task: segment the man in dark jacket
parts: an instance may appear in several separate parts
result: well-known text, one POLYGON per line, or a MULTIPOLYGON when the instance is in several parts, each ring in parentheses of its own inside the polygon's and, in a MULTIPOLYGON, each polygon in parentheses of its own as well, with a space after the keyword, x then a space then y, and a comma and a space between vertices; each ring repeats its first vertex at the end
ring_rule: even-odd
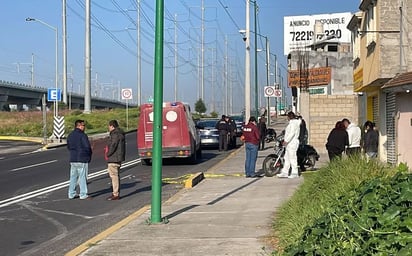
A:
POLYGON ((109 131, 110 133, 107 142, 105 152, 105 157, 108 164, 108 172, 111 179, 113 192, 111 196, 106 199, 110 201, 113 200, 120 200, 120 181, 119 172, 121 164, 125 159, 126 148, 125 145, 125 138, 124 133, 119 127, 119 123, 115 120, 110 120, 109 123, 109 131))
POLYGON ((222 118, 216 123, 216 127, 215 127, 219 132, 219 151, 225 150, 226 152, 228 148, 228 134, 230 130, 229 122, 229 118, 227 116, 223 115, 222 114, 222 118))
POLYGON ((229 122, 229 143, 230 147, 234 149, 237 145, 236 144, 236 135, 237 129, 235 120, 234 120, 229 117, 228 116, 229 122))
POLYGON ((257 125, 257 126, 259 130, 260 135, 259 144, 258 150, 264 150, 265 148, 265 137, 267 132, 266 119, 264 116, 261 116, 257 125))
POLYGON ((92 152, 91 146, 88 137, 84 132, 85 128, 85 124, 84 120, 75 120, 75 128, 69 135, 67 139, 67 147, 70 152, 70 181, 69 185, 68 194, 69 199, 75 198, 76 194, 76 188, 77 182, 79 185, 79 191, 80 189, 79 198, 82 199, 89 199, 87 185, 88 164, 91 160, 92 152))

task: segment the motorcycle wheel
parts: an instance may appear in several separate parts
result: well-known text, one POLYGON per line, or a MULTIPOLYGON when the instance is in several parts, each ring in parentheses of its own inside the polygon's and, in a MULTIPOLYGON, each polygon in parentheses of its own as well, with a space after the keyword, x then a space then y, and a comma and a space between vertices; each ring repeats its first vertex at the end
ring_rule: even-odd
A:
POLYGON ((305 164, 310 170, 314 170, 315 168, 316 160, 316 156, 314 155, 308 155, 306 160, 306 164, 305 164))
POLYGON ((276 162, 276 161, 278 158, 279 157, 275 154, 270 154, 272 155, 268 155, 264 160, 262 166, 263 171, 264 169, 265 176, 270 177, 272 177, 280 172, 283 167, 283 165, 281 159, 278 159, 280 160, 276 162))

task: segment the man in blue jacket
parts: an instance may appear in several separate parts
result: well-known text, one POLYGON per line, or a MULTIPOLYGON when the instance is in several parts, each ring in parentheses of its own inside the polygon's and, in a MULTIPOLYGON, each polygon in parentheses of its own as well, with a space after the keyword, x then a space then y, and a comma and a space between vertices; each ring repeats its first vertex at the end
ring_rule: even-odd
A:
POLYGON ((88 137, 84 132, 85 128, 85 120, 75 120, 75 128, 69 135, 67 139, 67 147, 70 152, 70 182, 68 191, 68 195, 69 199, 74 199, 76 195, 76 186, 78 182, 80 191, 79 196, 80 199, 91 199, 88 195, 87 183, 88 165, 91 160, 92 152, 91 146, 88 137))

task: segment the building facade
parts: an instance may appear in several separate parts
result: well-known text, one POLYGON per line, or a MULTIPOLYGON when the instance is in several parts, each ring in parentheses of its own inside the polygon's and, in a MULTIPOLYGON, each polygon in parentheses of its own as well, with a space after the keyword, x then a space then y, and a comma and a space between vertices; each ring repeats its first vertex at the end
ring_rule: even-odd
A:
POLYGON ((312 40, 300 40, 298 45, 294 37, 290 38, 291 43, 285 50, 292 49, 288 54, 288 86, 292 89, 293 103, 293 110, 301 114, 306 121, 309 134, 309 143, 322 153, 326 153, 325 146, 329 132, 334 128, 337 121, 347 118, 356 124, 358 120, 358 96, 353 90, 353 57, 350 36, 351 32, 346 28, 352 15, 347 13, 338 13, 334 14, 324 14, 309 16, 286 17, 285 26, 285 31, 294 31, 290 35, 299 34, 313 34, 312 40), (349 40, 345 37, 349 33, 349 40), (298 27, 289 28, 293 25, 298 27))
POLYGON ((352 32, 353 58, 353 75, 354 91, 362 96, 359 106, 359 118, 362 122, 369 120, 376 123, 380 135, 379 152, 379 158, 383 161, 393 164, 403 162, 412 167, 412 140, 409 135, 412 134, 412 79, 412 47, 410 43, 412 36, 411 25, 407 18, 412 12, 412 1, 374 0, 361 0, 359 7, 359 12, 353 15, 348 27, 352 32))

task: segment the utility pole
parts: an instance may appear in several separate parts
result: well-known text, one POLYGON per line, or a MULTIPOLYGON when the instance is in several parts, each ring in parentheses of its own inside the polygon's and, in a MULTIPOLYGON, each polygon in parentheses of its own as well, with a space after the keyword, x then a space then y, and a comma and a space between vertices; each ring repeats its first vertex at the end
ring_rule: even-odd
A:
POLYGON ((143 103, 141 102, 142 96, 142 90, 141 67, 141 26, 140 22, 141 18, 140 16, 141 14, 140 12, 141 8, 140 1, 142 0, 137 0, 137 77, 137 103, 139 107, 143 103))
MULTIPOLYGON (((269 86, 270 84, 269 80, 270 72, 270 46, 268 37, 265 37, 266 41, 266 86, 269 86)), ((267 100, 267 115, 268 125, 272 124, 271 123, 270 110, 270 97, 268 97, 267 100)))
POLYGON ((174 39, 175 43, 174 54, 175 55, 174 62, 174 100, 176 103, 178 96, 178 56, 177 35, 177 14, 175 14, 174 17, 174 39))
POLYGON ((68 101, 69 103, 69 110, 73 109, 72 108, 72 102, 73 86, 73 67, 71 64, 70 69, 70 84, 69 97, 68 95, 69 99, 68 101))
POLYGON ((233 85, 231 77, 232 69, 231 71, 232 63, 232 59, 228 60, 228 84, 229 90, 228 88, 229 102, 229 107, 228 112, 231 116, 233 113, 233 85))
POLYGON ((203 101, 204 99, 204 29, 205 31, 204 22, 204 11, 205 13, 204 6, 204 0, 201 0, 201 92, 200 97, 203 101))
POLYGON ((86 114, 90 114, 91 112, 91 30, 90 32, 91 24, 91 15, 90 10, 91 4, 91 0, 86 0, 85 7, 85 42, 85 82, 84 105, 84 113, 86 114))
POLYGON ((245 41, 245 47, 246 51, 245 56, 245 118, 244 122, 248 122, 250 115, 250 19, 249 21, 250 14, 250 0, 246 0, 246 30, 244 39, 245 41))
POLYGON ((211 94, 211 101, 212 103, 211 108, 212 112, 215 112, 215 67, 216 63, 215 58, 215 50, 218 48, 212 48, 212 75, 211 73, 212 79, 211 94))
POLYGON ((62 17, 62 34, 63 58, 63 103, 65 104, 69 103, 67 101, 67 35, 66 16, 66 0, 63 0, 62 6, 63 10, 62 17))
POLYGON ((225 91, 224 104, 224 114, 227 115, 228 115, 228 102, 229 104, 228 98, 229 94, 228 93, 228 54, 227 56, 228 47, 227 36, 225 36, 225 47, 224 66, 224 87, 225 91))

